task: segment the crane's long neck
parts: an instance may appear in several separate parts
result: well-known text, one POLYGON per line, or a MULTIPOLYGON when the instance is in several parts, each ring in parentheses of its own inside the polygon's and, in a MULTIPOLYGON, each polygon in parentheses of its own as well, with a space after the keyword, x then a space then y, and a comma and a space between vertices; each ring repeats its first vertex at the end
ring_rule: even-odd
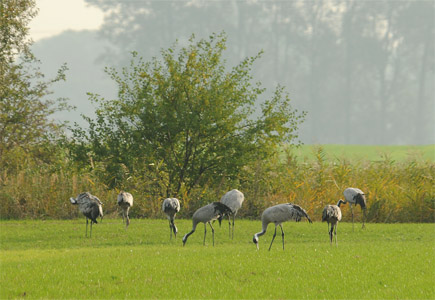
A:
POLYGON ((262 231, 255 234, 254 236, 257 238, 260 236, 264 235, 266 233, 267 229, 269 223, 268 222, 264 222, 263 220, 262 225, 262 231))
POLYGON ((268 224, 270 223, 263 221, 262 224, 262 231, 255 234, 254 233, 253 241, 256 245, 258 251, 259 250, 258 239, 258 237, 264 235, 266 233, 268 224))
POLYGON ((183 242, 183 246, 184 246, 186 242, 188 237, 195 232, 198 222, 194 221, 193 222, 193 226, 191 232, 190 232, 186 234, 185 235, 182 240, 183 242))
POLYGON ((339 208, 341 204, 345 204, 346 202, 341 199, 340 199, 337 204, 337 205, 339 208))

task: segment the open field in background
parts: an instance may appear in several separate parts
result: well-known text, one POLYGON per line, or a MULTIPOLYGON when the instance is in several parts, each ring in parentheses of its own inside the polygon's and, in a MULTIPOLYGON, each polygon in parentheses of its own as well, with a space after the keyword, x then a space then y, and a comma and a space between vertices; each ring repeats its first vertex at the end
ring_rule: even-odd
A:
POLYGON ((369 145, 341 145, 328 144, 324 145, 302 145, 299 147, 292 150, 292 153, 296 156, 299 161, 312 161, 316 159, 315 153, 317 148, 322 147, 325 153, 327 161, 334 161, 346 159, 352 162, 357 161, 381 161, 387 158, 396 162, 403 162, 408 159, 425 160, 423 161, 435 162, 435 145, 430 145, 414 146, 410 145, 398 146, 389 146, 381 145, 377 146, 369 145))
POLYGON ((162 219, 132 219, 130 227, 126 232, 120 219, 105 219, 94 227, 92 238, 85 238, 85 218, 75 220, 25 221, 0 221, 0 298, 82 298, 244 298, 283 299, 294 298, 317 299, 357 298, 384 299, 433 299, 435 295, 435 224, 368 224, 364 231, 357 222, 353 233, 351 223, 340 223, 338 227, 338 247, 329 246, 326 223, 288 222, 283 225, 286 235, 286 250, 282 250, 281 237, 278 233, 271 251, 267 250, 273 234, 273 225, 269 226, 267 233, 260 238, 260 251, 256 251, 252 236, 261 229, 261 221, 236 220, 235 240, 229 240, 227 222, 223 222, 222 227, 215 223, 215 248, 211 243, 211 230, 207 232, 206 246, 202 246, 203 230, 201 223, 183 248, 181 240, 182 236, 191 229, 191 220, 175 220, 180 232, 177 239, 170 241, 168 222, 162 219))

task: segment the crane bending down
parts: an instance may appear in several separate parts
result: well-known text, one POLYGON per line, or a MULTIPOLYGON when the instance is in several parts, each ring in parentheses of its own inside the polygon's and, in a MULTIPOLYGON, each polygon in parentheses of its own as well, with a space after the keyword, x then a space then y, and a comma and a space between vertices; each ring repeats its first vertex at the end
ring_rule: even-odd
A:
POLYGON ((214 202, 202 207, 195 211, 192 218, 193 226, 191 232, 187 233, 183 238, 183 246, 184 246, 189 236, 195 232, 198 223, 204 223, 204 239, 203 244, 205 245, 207 222, 211 228, 212 232, 213 240, 213 247, 214 245, 214 229, 211 222, 221 217, 223 217, 231 213, 231 209, 224 204, 219 202, 214 202))
POLYGON ((258 237, 265 234, 269 223, 275 223, 275 231, 270 245, 269 250, 270 251, 272 244, 276 236, 276 228, 278 225, 281 229, 282 235, 283 251, 284 249, 284 232, 282 227, 282 223, 290 220, 294 220, 298 223, 303 217, 307 218, 310 223, 313 223, 304 209, 299 206, 295 204, 289 203, 284 204, 280 204, 267 208, 263 213, 261 217, 262 223, 262 231, 255 234, 252 241, 256 244, 258 251, 259 247, 258 242, 258 237))
POLYGON ((79 210, 86 218, 86 236, 87 238, 88 223, 88 219, 92 220, 91 221, 90 230, 90 238, 92 234, 92 223, 98 223, 96 219, 100 217, 102 221, 103 216, 102 203, 96 196, 92 195, 88 192, 78 194, 77 198, 70 198, 70 202, 74 205, 79 205, 79 210))
MULTIPOLYGON (((229 234, 232 239, 233 239, 234 235, 234 225, 235 217, 238 211, 241 207, 244 200, 244 194, 238 190, 237 189, 233 189, 225 194, 221 199, 220 202, 224 204, 230 208, 232 213, 228 214, 229 230, 229 234), (232 217, 232 232, 231 229, 231 224, 230 217, 232 217)), ((220 223, 222 218, 222 216, 219 220, 220 223)))
POLYGON ((325 207, 322 214, 322 222, 327 221, 328 227, 328 230, 330 238, 330 243, 332 244, 333 235, 333 231, 334 231, 335 237, 335 243, 337 246, 337 226, 339 221, 341 221, 342 217, 340 206, 344 201, 340 199, 337 204, 338 205, 329 205, 325 206, 325 207), (329 227, 330 222, 331 224, 331 228, 329 228, 329 227))
POLYGON ((178 199, 176 198, 168 198, 163 201, 162 208, 163 211, 166 215, 169 221, 170 235, 171 240, 172 238, 172 232, 174 233, 175 239, 177 234, 178 230, 174 222, 175 215, 180 211, 180 204, 178 199))
POLYGON ((343 193, 345 198, 344 204, 345 203, 349 203, 350 209, 351 209, 352 219, 352 225, 354 230, 354 216, 352 206, 353 203, 355 206, 359 204, 360 205, 363 212, 363 221, 362 228, 365 228, 364 219, 365 221, 366 207, 366 198, 364 192, 357 188, 353 188, 351 187, 346 189, 343 193))
POLYGON ((121 208, 122 210, 123 224, 125 221, 126 225, 126 230, 130 224, 130 220, 128 214, 130 209, 133 205, 133 197, 130 193, 122 191, 118 194, 117 199, 117 203, 121 208))

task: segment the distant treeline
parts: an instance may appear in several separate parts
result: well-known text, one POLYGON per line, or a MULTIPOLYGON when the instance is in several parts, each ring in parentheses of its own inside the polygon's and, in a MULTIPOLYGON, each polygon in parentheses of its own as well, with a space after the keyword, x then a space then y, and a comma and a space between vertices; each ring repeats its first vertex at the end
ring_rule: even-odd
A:
POLYGON ((253 67, 254 79, 262 82, 263 86, 273 90, 277 82, 287 87, 297 109, 308 111, 307 119, 302 128, 302 135, 305 143, 369 144, 432 144, 434 135, 433 121, 435 92, 434 85, 435 5, 433 1, 354 1, 348 0, 326 1, 136 1, 86 0, 90 4, 108 13, 99 35, 113 46, 100 57, 111 65, 123 66, 128 64, 128 53, 133 50, 137 51, 147 60, 157 55, 160 49, 169 47, 175 40, 185 43, 193 32, 197 37, 207 37, 214 32, 226 31, 228 37, 227 58, 230 66, 236 64, 245 58, 254 55, 260 50, 264 51, 263 59, 253 67))

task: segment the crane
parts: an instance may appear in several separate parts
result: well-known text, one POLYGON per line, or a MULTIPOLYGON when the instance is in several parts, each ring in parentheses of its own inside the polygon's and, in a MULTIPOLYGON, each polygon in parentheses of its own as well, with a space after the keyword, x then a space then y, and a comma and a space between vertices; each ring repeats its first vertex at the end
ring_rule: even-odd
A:
POLYGON ((71 197, 70 202, 74 205, 79 205, 79 210, 86 218, 86 236, 87 238, 88 223, 88 219, 92 220, 91 221, 90 230, 90 238, 92 234, 92 223, 98 223, 96 219, 100 217, 102 221, 103 216, 102 203, 97 197, 93 195, 88 192, 80 193, 76 198, 71 197))
POLYGON ((198 223, 204 223, 204 239, 203 243, 205 246, 205 241, 207 229, 207 222, 211 228, 212 232, 213 240, 213 247, 214 245, 214 229, 211 223, 211 221, 215 220, 221 217, 223 217, 231 213, 231 209, 223 203, 217 202, 213 202, 196 210, 192 218, 193 225, 192 230, 183 237, 183 246, 184 246, 189 236, 195 232, 198 223))
POLYGON ((269 223, 275 223, 275 231, 270 245, 269 250, 270 251, 272 244, 276 236, 277 226, 281 228, 282 235, 283 251, 284 249, 284 232, 282 227, 282 223, 290 220, 294 220, 298 223, 303 217, 307 218, 310 223, 313 223, 304 209, 299 206, 295 204, 289 203, 284 204, 279 204, 268 208, 263 212, 261 217, 262 223, 262 231, 255 234, 252 241, 256 244, 258 251, 259 247, 258 242, 258 237, 265 234, 269 223))
POLYGON ((351 210, 353 231, 354 229, 354 216, 352 206, 353 203, 356 207, 356 205, 360 205, 363 212, 363 221, 362 228, 365 228, 364 222, 365 218, 366 210, 366 198, 364 192, 357 188, 355 188, 349 187, 351 188, 346 188, 343 193, 345 198, 344 204, 345 203, 349 203, 350 208, 351 210))
MULTIPOLYGON (((228 214, 229 228, 229 234, 232 239, 233 239, 234 235, 234 225, 235 217, 238 211, 241 207, 244 200, 244 194, 238 190, 237 189, 233 189, 225 194, 221 199, 220 202, 224 204, 230 208, 232 213, 228 214), (230 217, 232 217, 232 232, 231 229, 231 224, 230 217)), ((219 220, 220 223, 222 218, 222 216, 219 220)))
POLYGON ((322 216, 322 222, 327 221, 328 226, 328 230, 330 238, 330 243, 332 244, 333 235, 333 231, 334 231, 335 237, 335 242, 337 246, 337 226, 339 221, 341 221, 342 215, 341 211, 340 206, 344 201, 340 199, 336 205, 326 205, 323 211, 322 216), (331 222, 331 227, 329 230, 329 225, 331 222), (334 230, 335 227, 335 232, 334 230))
POLYGON ((167 198, 163 201, 162 208, 163 212, 165 213, 169 221, 170 235, 171 240, 172 238, 172 232, 174 233, 175 239, 178 231, 177 228, 174 223, 174 219, 176 214, 180 211, 180 204, 178 199, 176 198, 167 198))
POLYGON ((130 209, 133 205, 133 197, 130 193, 122 191, 118 194, 117 199, 117 203, 121 208, 122 210, 123 224, 125 220, 126 226, 126 230, 130 224, 130 220, 128 214, 130 209))

